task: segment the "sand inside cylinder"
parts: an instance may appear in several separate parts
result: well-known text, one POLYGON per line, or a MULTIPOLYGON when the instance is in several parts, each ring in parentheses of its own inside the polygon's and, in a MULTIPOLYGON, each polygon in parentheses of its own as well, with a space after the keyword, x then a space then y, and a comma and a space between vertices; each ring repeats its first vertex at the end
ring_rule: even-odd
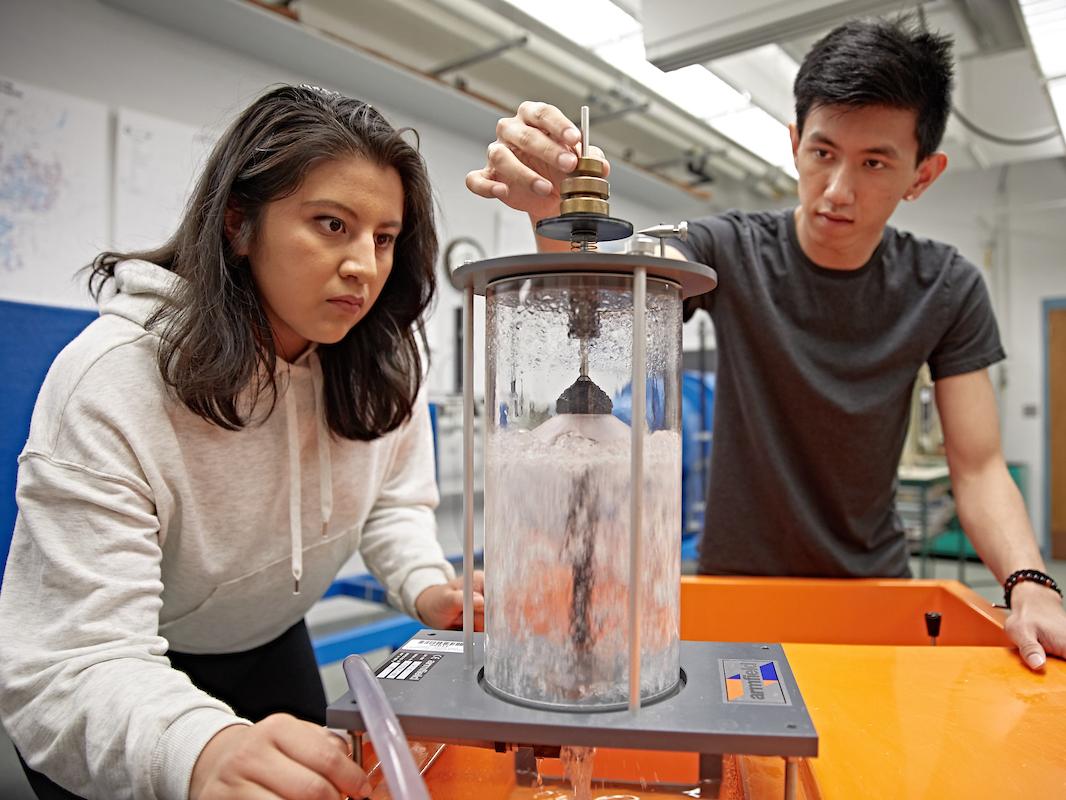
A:
MULTIPOLYGON (((486 675, 489 685, 509 695, 536 703, 591 707, 621 703, 628 701, 628 612, 630 513, 630 445, 629 438, 600 442, 568 433, 546 441, 527 431, 496 430, 486 445, 486 675)), ((641 693, 645 698, 673 688, 679 676, 678 646, 680 514, 680 437, 672 431, 658 431, 645 436, 641 638, 641 693)))

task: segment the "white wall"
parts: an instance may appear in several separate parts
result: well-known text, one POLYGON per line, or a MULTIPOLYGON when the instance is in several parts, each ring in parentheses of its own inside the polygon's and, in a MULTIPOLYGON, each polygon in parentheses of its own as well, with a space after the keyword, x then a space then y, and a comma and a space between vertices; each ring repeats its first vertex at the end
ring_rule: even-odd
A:
MULTIPOLYGON (((0 16, 0 75, 106 104, 113 109, 122 106, 155 114, 180 122, 220 131, 235 114, 272 83, 321 83, 320 78, 292 73, 271 64, 241 55, 90 0, 4 0, 0 16)), ((533 250, 533 241, 524 218, 499 204, 476 197, 464 188, 465 173, 483 164, 486 144, 495 137, 490 128, 480 143, 456 134, 430 121, 390 112, 389 97, 368 95, 366 88, 334 84, 333 88, 353 93, 381 107, 395 125, 409 125, 418 129, 438 203, 441 247, 454 236, 471 236, 482 242, 489 255, 533 250)), ((445 392, 452 390, 454 369, 452 309, 461 302, 458 293, 442 280, 436 313, 430 318, 428 334, 434 358, 430 378, 430 391, 445 392)), ((679 191, 679 209, 654 210, 636 198, 616 194, 612 199, 612 212, 644 225, 678 216, 684 196, 679 191)))
POLYGON ((999 391, 1004 450, 1007 459, 1030 465, 1029 510, 1038 537, 1043 544, 1047 541, 1045 497, 1045 360, 1042 301, 1051 298, 1066 298, 1066 160, 1059 158, 1015 164, 1007 168, 951 174, 950 168, 923 197, 911 204, 902 204, 892 222, 898 227, 954 244, 960 252, 984 270, 998 319, 1008 359, 990 372, 999 391), (1036 415, 1025 413, 1035 407, 1036 415))

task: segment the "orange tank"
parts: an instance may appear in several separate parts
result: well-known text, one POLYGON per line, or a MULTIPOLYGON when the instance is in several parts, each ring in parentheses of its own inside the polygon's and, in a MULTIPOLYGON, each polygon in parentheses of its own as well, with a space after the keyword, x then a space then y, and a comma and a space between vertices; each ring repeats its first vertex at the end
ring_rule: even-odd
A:
MULTIPOLYGON (((798 762, 797 798, 809 800, 897 800, 901 798, 1066 798, 1066 662, 1054 658, 1037 674, 1024 667, 1003 631, 1004 614, 968 588, 953 581, 901 580, 837 580, 685 577, 681 589, 681 637, 693 640, 782 642, 820 738, 819 757, 798 762), (936 648, 930 645, 923 620, 927 610, 942 614, 942 629, 936 648)), ((448 745, 424 775, 434 800, 558 799, 572 796, 569 789, 551 778, 563 774, 558 760, 542 759, 541 772, 549 781, 533 789, 515 786, 514 755, 483 748, 448 745)), ((595 762, 592 798, 685 798, 681 791, 695 787, 698 759, 692 754, 599 750, 595 762), (674 784, 670 790, 654 791, 655 784, 674 784), (626 783, 601 784, 609 777, 626 783)), ((721 798, 781 799, 785 762, 778 758, 727 756, 721 798)))

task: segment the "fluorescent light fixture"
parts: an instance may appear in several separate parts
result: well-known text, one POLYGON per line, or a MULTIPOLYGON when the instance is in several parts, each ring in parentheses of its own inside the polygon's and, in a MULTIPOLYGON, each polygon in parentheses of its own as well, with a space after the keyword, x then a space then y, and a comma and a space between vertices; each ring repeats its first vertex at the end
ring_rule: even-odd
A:
MULTIPOLYGON (((646 59, 642 24, 609 0, 506 0, 512 5, 597 55, 648 88, 664 97, 769 163, 780 167, 795 178, 787 127, 753 104, 748 95, 738 92, 702 65, 693 65, 665 73, 646 59)), ((775 67, 788 71, 789 66, 777 57, 775 67)), ((780 56, 788 59, 782 50, 780 56)))
POLYGON ((1066 0, 1018 0, 1031 47, 1035 55, 1040 69, 1046 79, 1046 86, 1062 136, 1066 142, 1066 45, 1066 0))
POLYGON ((594 53, 647 87, 665 97, 695 116, 704 119, 717 114, 733 112, 750 106, 749 98, 735 90, 704 67, 695 65, 672 72, 664 72, 646 60, 642 35, 639 31, 622 39, 592 49, 594 53))
POLYGON ((767 65, 767 69, 772 71, 776 80, 780 81, 783 85, 788 87, 790 93, 800 67, 799 63, 778 44, 768 44, 751 51, 767 65))
POLYGON ((512 5, 542 22, 573 41, 589 49, 609 43, 634 33, 641 34, 642 26, 636 19, 609 0, 527 0, 506 0, 512 5))
POLYGON ((738 92, 711 72, 701 65, 691 65, 668 73, 663 73, 667 85, 665 94, 670 99, 694 115, 705 120, 751 107, 750 98, 746 95, 738 92))
POLYGON ((759 79, 761 83, 779 85, 791 100, 792 87, 800 66, 783 48, 776 44, 768 44, 709 62, 710 69, 723 71, 727 76, 731 73, 742 74, 750 74, 759 79))
POLYGON ((1066 135, 1066 75, 1049 81, 1048 80, 1047 87, 1058 122, 1061 131, 1066 135))
POLYGON ((1042 73, 1049 79, 1066 76, 1066 0, 1019 0, 1019 4, 1032 46, 1042 73))
POLYGON ((762 159, 796 177, 788 128, 761 109, 753 106, 744 110, 710 119, 709 123, 713 128, 729 138, 739 142, 743 142, 746 147, 762 159))

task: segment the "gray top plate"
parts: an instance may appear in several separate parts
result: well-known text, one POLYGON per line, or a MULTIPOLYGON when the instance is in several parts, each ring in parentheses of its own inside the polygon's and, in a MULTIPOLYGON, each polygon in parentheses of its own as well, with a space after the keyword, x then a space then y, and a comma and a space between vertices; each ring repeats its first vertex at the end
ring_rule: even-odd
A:
POLYGON ((683 299, 708 292, 717 287, 717 274, 711 267, 688 261, 636 254, 601 253, 594 252, 537 253, 482 260, 463 264, 451 273, 451 282, 456 288, 463 289, 472 284, 475 294, 484 295, 487 284, 499 279, 571 272, 596 273, 631 275, 637 267, 644 267, 649 277, 656 277, 672 281, 680 285, 683 299))
MULTIPOLYGON (((818 751, 818 738, 782 648, 776 644, 680 642, 680 662, 687 682, 675 695, 642 707, 635 716, 627 710, 600 712, 564 712, 535 709, 511 703, 487 692, 478 678, 484 658, 484 634, 474 633, 474 661, 470 667, 461 651, 462 632, 423 630, 396 655, 420 640, 433 639, 460 643, 460 652, 446 653, 413 680, 378 677, 382 687, 407 736, 435 741, 478 743, 506 742, 511 744, 601 746, 633 749, 787 756, 815 756, 818 751), (777 681, 767 695, 776 693, 778 702, 740 702, 728 700, 730 674, 743 662, 774 662, 777 681)), ((327 707, 327 724, 332 727, 356 731, 366 730, 357 704, 349 692, 327 707)))

